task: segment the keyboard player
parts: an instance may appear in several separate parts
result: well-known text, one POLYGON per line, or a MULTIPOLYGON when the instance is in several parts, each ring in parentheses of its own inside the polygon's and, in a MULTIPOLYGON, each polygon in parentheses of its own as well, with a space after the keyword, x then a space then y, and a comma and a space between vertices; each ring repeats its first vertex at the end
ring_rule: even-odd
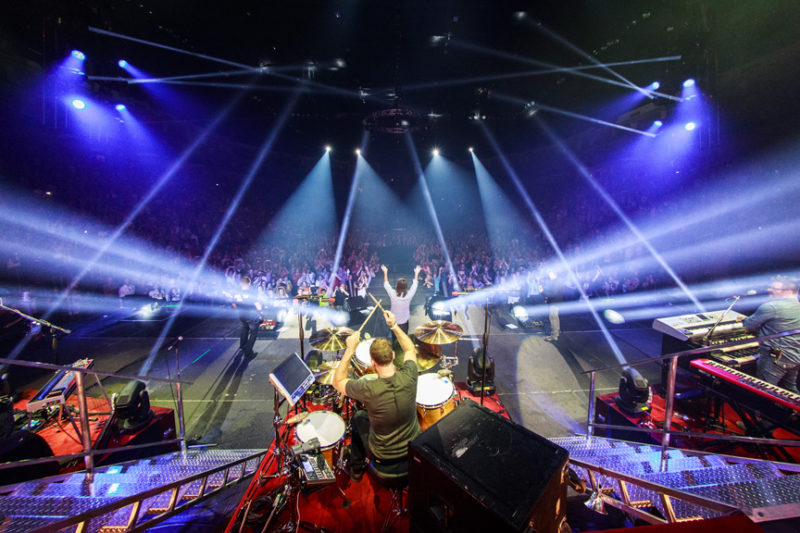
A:
MULTIPOLYGON (((800 303, 798 299, 798 280, 783 276, 776 276, 768 288, 769 299, 758 307, 752 315, 743 319, 742 323, 745 328, 761 336, 770 335, 800 328, 800 303)), ((800 334, 763 341, 760 345, 760 356, 758 362, 756 377, 767 382, 781 387, 795 393, 799 393, 797 385, 798 373, 800 369, 800 334)))

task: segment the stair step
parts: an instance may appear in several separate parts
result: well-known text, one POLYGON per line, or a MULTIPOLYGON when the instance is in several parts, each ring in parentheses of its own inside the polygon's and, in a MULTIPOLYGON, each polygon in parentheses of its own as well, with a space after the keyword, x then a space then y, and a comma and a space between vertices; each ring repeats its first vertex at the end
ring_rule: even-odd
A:
POLYGON ((745 463, 725 466, 686 470, 678 472, 670 472, 647 474, 641 476, 642 479, 670 487, 684 489, 682 488, 740 482, 770 478, 783 477, 781 473, 774 465, 766 463, 745 463))
MULTIPOLYGON (((0 512, 3 533, 13 533, 46 527, 53 522, 92 511, 131 496, 135 496, 149 490, 158 489, 174 482, 181 482, 187 478, 256 455, 246 463, 245 475, 251 474, 258 468, 263 450, 241 450, 199 449, 190 451, 184 456, 180 452, 98 468, 92 482, 87 484, 85 473, 81 472, 48 480, 37 480, 19 484, 10 492, 0 497, 0 512)), ((92 533, 102 530, 106 525, 108 533, 126 526, 133 504, 120 509, 116 509, 103 516, 96 517, 90 523, 88 531, 92 533)), ((142 519, 148 514, 156 514, 168 509, 172 493, 170 488, 142 501, 142 519)), ((203 482, 202 478, 188 483, 183 483, 178 490, 179 504, 196 498, 203 482)), ((207 476, 206 492, 222 486, 226 469, 207 476)), ((227 482, 237 481, 242 475, 242 464, 228 469, 227 482)))
MULTIPOLYGON (((732 505, 745 510, 751 510, 765 507, 788 506, 794 508, 794 513, 778 516, 771 519, 785 518, 797 516, 797 504, 800 499, 800 475, 793 474, 777 478, 760 479, 751 481, 695 487, 683 489, 687 492, 732 505)), ((787 513, 792 510, 786 509, 787 513)))

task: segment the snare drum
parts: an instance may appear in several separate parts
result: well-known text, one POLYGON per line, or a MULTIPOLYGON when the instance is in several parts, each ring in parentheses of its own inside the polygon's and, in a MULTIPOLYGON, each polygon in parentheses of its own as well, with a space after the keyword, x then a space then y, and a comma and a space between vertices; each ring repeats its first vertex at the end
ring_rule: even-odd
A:
POLYGON ((352 360, 355 370, 355 374, 359 377, 369 374, 375 373, 370 354, 370 348, 375 339, 375 337, 359 342, 352 360))
POLYGON ((437 373, 421 374, 418 379, 416 401, 418 418, 421 429, 425 430, 454 409, 455 405, 455 387, 450 378, 441 376, 437 373))
POLYGON ((311 411, 308 416, 296 426, 296 438, 302 442, 306 443, 315 437, 319 439, 322 454, 329 466, 333 469, 335 465, 334 458, 334 450, 338 458, 340 445, 345 434, 345 423, 341 416, 330 411, 311 411))

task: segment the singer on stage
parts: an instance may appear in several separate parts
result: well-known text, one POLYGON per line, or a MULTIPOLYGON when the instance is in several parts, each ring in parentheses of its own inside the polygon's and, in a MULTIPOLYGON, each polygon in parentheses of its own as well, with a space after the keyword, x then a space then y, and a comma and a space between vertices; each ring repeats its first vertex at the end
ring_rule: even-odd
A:
MULTIPOLYGON (((767 289, 770 299, 759 306, 753 315, 744 319, 742 323, 747 330, 757 332, 760 337, 800 328, 800 302, 798 302, 798 285, 796 280, 782 276, 777 276, 767 289)), ((795 393, 799 393, 797 385, 798 372, 800 368, 800 334, 762 341, 760 345, 760 355, 757 368, 757 377, 772 384, 776 385, 795 393)))
POLYGON ((388 279, 388 268, 384 265, 380 265, 384 275, 384 287, 390 298, 391 302, 391 310, 395 317, 400 329, 408 335, 410 314, 410 303, 416 292, 418 285, 418 279, 421 266, 417 265, 414 270, 414 278, 409 289, 406 278, 398 278, 394 290, 390 285, 388 279))

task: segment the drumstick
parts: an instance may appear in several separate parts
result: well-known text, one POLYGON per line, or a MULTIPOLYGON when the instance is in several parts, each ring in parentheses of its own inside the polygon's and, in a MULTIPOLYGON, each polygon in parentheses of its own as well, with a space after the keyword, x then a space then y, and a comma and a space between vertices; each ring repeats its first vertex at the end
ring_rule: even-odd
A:
POLYGON ((374 307, 362 324, 360 328, 354 332, 354 334, 358 334, 360 337, 360 334, 366 324, 374 313, 376 309, 380 308, 380 304, 377 300, 376 303, 379 305, 376 307, 374 307))
POLYGON ((379 301, 370 293, 368 293, 368 294, 377 305, 384 313, 385 311, 384 307, 383 309, 379 301))

